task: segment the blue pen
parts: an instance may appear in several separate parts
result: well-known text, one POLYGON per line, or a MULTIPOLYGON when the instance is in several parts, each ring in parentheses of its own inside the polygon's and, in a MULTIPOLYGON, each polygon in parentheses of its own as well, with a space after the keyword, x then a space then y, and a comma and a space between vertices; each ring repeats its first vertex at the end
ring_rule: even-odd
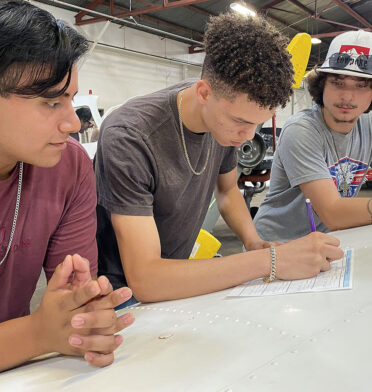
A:
POLYGON ((312 210, 311 202, 310 199, 306 199, 305 204, 306 202, 307 212, 311 229, 311 232, 315 232, 316 230, 315 221, 314 223, 314 218, 312 210))

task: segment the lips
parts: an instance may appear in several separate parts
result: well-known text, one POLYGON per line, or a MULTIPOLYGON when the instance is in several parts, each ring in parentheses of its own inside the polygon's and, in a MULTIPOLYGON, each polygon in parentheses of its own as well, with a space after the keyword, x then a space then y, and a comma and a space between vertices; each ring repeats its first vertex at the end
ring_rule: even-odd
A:
POLYGON ((335 105, 338 109, 345 110, 351 110, 357 108, 357 106, 349 106, 335 105))
POLYGON ((339 110, 343 112, 349 112, 353 110, 355 108, 345 107, 338 107, 339 110))
POLYGON ((58 149, 61 149, 62 150, 66 148, 67 142, 65 141, 61 142, 55 143, 50 143, 48 144, 58 149))
POLYGON ((241 142, 231 141, 231 144, 236 147, 240 147, 243 143, 244 142, 241 142))
POLYGON ((61 145, 67 142, 67 140, 63 140, 63 141, 56 142, 52 142, 49 144, 56 145, 61 145))

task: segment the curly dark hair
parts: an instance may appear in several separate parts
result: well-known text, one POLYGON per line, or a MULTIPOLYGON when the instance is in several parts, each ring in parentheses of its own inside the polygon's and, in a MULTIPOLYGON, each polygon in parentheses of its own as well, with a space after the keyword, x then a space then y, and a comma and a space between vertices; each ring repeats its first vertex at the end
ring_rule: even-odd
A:
POLYGON ((22 95, 30 98, 37 97, 53 98, 62 95, 69 85, 73 66, 88 49, 88 41, 74 29, 61 20, 56 20, 50 13, 35 6, 25 1, 0 1, 0 96, 7 97, 11 94, 22 95), (60 83, 67 76, 66 84, 56 92, 53 87, 60 83), (27 80, 19 84, 22 77, 27 74, 27 80))
MULTIPOLYGON (((332 73, 319 72, 316 66, 306 77, 307 87, 309 92, 313 99, 315 103, 322 107, 324 106, 323 98, 323 94, 325 83, 328 77, 342 78, 346 76, 344 75, 332 73)), ((370 85, 370 88, 372 88, 372 79, 360 78, 370 85)), ((372 110, 372 101, 371 104, 367 110, 363 113, 367 113, 372 110)))
POLYGON ((233 101, 237 94, 248 94, 250 100, 256 102, 262 107, 274 108, 280 106, 284 107, 288 101, 292 92, 293 76, 294 72, 289 53, 286 49, 289 40, 265 20, 261 17, 247 17, 228 13, 211 18, 204 36, 204 40, 206 56, 204 62, 202 73, 202 78, 207 80, 216 94, 233 101))

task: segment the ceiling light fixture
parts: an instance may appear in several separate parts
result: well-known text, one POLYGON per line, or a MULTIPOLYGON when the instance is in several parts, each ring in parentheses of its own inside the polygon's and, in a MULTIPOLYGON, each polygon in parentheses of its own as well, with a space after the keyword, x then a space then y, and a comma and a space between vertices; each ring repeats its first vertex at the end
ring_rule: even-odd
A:
POLYGON ((322 42, 319 38, 313 37, 315 38, 311 38, 311 43, 314 44, 320 44, 322 42))
POLYGON ((234 11, 241 14, 245 16, 250 16, 254 17, 257 15, 256 12, 249 8, 243 3, 235 3, 235 2, 230 4, 230 8, 234 11))

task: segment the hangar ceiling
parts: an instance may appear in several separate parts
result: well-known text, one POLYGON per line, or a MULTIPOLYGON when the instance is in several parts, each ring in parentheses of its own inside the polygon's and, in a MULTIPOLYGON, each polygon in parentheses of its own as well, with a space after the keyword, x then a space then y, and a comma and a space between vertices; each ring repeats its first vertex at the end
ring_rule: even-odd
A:
MULTIPOLYGON (((91 24, 107 20, 111 20, 115 23, 129 26, 190 44, 190 52, 200 49, 206 23, 211 16, 230 10, 230 3, 240 1, 235 0, 104 0, 38 0, 39 2, 70 10, 76 13, 75 20, 77 25, 91 24)), ((372 31, 372 0, 255 0, 247 0, 246 4, 259 13, 263 15, 284 34, 291 38, 299 32, 305 32, 322 40, 321 44, 313 45, 309 62, 309 67, 322 62, 327 52, 329 44, 333 37, 345 31, 361 29, 372 31)))

